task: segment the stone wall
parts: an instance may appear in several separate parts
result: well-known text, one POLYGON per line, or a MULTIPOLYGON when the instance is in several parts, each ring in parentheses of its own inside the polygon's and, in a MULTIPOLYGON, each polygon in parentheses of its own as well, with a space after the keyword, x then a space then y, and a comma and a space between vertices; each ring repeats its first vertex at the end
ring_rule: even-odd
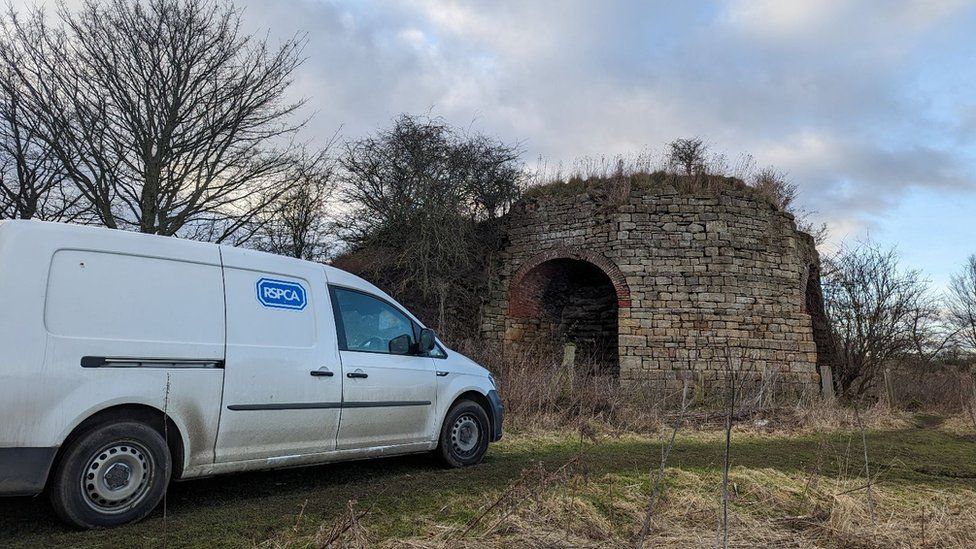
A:
POLYGON ((818 260, 811 236, 797 230, 792 215, 780 211, 743 184, 733 182, 720 191, 681 192, 666 184, 628 191, 612 199, 607 192, 589 191, 572 196, 540 195, 522 200, 510 213, 505 231, 506 240, 482 317, 482 335, 514 352, 537 336, 575 338, 597 326, 613 331, 612 315, 616 317, 617 360, 611 362, 623 382, 650 381, 665 387, 680 385, 683 377, 707 385, 723 383, 727 352, 753 377, 773 380, 797 391, 816 390, 819 381, 813 317, 823 313, 819 304, 818 260), (600 295, 600 282, 612 302, 601 308, 589 302, 569 313, 559 304, 584 299, 567 281, 585 271, 581 263, 603 272, 602 281, 591 275, 591 294, 600 295), (578 315, 588 307, 595 312, 592 325, 578 315), (565 328, 571 315, 576 327, 577 334, 565 328))

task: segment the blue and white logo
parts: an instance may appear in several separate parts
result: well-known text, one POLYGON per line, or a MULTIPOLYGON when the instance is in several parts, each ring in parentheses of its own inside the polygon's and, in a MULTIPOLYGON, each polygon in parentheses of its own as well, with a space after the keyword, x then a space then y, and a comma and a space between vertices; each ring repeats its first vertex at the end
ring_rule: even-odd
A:
POLYGON ((257 283, 257 296, 262 305, 269 308, 296 310, 303 310, 307 304, 307 297, 305 289, 301 284, 287 281, 265 278, 261 278, 257 283))

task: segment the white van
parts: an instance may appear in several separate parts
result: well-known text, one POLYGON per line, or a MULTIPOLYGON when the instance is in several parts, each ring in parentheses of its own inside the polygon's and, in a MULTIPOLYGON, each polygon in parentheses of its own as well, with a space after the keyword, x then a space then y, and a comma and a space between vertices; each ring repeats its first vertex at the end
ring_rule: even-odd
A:
POLYGON ((351 274, 319 264, 232 247, 81 226, 30 221, 2 221, 0 233, 0 495, 48 494, 59 517, 83 528, 115 526, 144 518, 159 503, 171 479, 188 479, 235 471, 275 468, 433 451, 454 468, 480 462, 489 444, 502 436, 502 406, 489 371, 441 344, 430 330, 378 288, 351 274))

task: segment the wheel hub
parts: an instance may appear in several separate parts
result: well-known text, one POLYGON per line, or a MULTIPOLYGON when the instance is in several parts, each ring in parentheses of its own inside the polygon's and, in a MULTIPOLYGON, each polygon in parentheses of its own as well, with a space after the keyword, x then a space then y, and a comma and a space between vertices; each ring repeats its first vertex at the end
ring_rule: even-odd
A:
POLYGON ((131 477, 131 466, 121 462, 116 462, 107 468, 104 477, 105 483, 111 490, 116 491, 127 486, 131 477))
POLYGON ((88 465, 82 474, 81 483, 87 504, 101 513, 122 513, 142 500, 148 492, 154 470, 154 463, 150 453, 139 444, 132 442, 115 442, 104 447, 89 459, 88 465))
POLYGON ((452 444, 456 451, 463 454, 470 453, 478 446, 480 435, 480 430, 477 421, 471 416, 466 414, 458 418, 452 428, 452 444))

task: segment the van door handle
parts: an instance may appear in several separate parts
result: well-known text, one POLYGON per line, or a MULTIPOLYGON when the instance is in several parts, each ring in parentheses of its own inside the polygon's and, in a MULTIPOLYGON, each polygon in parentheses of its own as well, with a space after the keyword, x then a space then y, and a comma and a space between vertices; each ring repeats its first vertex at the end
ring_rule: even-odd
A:
POLYGON ((347 377, 350 378, 368 378, 368 374, 360 370, 355 371, 347 373, 347 377))
POLYGON ((320 377, 333 377, 334 373, 324 366, 323 368, 316 370, 309 371, 311 376, 320 377))

